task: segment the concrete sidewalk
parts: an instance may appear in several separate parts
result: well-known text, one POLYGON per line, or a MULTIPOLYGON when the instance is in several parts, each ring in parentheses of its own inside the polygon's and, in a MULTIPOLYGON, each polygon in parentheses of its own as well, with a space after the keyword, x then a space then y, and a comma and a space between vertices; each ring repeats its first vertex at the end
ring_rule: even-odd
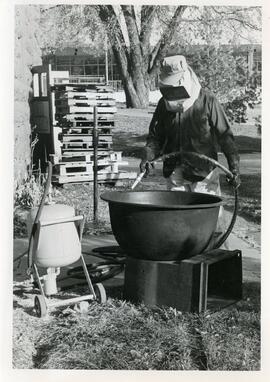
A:
POLYGON ((260 282, 261 274, 261 254, 259 248, 255 248, 242 239, 238 237, 233 233, 229 236, 230 242, 230 249, 238 249, 242 251, 242 256, 243 278, 244 282, 260 282))

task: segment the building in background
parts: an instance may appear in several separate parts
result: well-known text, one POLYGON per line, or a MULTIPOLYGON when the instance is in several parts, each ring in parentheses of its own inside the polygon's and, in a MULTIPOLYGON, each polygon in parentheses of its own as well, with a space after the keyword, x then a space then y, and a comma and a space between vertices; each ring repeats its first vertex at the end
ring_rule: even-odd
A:
POLYGON ((68 47, 61 50, 57 50, 54 55, 43 55, 43 64, 52 64, 52 70, 59 71, 69 71, 69 75, 79 76, 103 77, 105 82, 106 72, 106 63, 107 61, 108 80, 109 84, 113 87, 115 91, 122 89, 122 82, 118 67, 114 60, 112 52, 108 49, 107 58, 105 52, 101 52, 98 54, 91 54, 87 53, 87 49, 82 47, 77 48, 73 47, 68 47))
MULTIPOLYGON (((122 86, 121 75, 118 67, 114 59, 112 52, 108 49, 107 58, 105 52, 101 52, 98 54, 90 54, 88 48, 80 47, 68 47, 61 50, 57 50, 54 55, 43 55, 43 64, 48 64, 49 62, 52 66, 52 70, 63 71, 69 71, 70 75, 81 76, 103 77, 105 81, 106 73, 106 64, 107 62, 108 83, 112 86, 115 91, 121 90, 122 86)), ((257 44, 248 44, 246 45, 241 45, 234 48, 234 55, 240 55, 246 57, 247 63, 247 77, 250 77, 255 70, 258 75, 258 85, 261 86, 262 58, 262 52, 261 45, 257 44)), ((179 47, 169 51, 168 55, 177 54, 182 54, 179 47)), ((158 77, 153 82, 151 89, 154 90, 158 85, 158 77)), ((202 49, 203 47, 199 45, 192 47, 192 49, 202 49)))

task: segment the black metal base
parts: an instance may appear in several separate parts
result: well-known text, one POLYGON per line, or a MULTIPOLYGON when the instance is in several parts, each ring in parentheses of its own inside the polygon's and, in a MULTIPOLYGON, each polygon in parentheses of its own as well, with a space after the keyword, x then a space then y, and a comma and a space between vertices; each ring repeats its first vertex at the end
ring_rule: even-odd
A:
POLYGON ((218 249, 177 262, 157 261, 141 260, 127 257, 126 263, 124 287, 124 299, 136 303, 143 303, 149 306, 169 306, 181 311, 194 312, 201 312, 207 309, 219 309, 236 302, 242 298, 242 253, 238 250, 230 251, 218 249))

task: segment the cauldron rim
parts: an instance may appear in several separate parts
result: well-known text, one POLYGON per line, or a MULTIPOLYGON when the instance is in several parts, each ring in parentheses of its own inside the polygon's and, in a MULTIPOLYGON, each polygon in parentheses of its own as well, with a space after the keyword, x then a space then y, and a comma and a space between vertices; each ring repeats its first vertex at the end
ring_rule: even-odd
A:
POLYGON ((144 191, 109 191, 102 194, 100 196, 101 199, 108 202, 108 203, 122 205, 138 207, 145 208, 156 208, 169 210, 170 209, 201 209, 214 208, 222 205, 223 201, 221 197, 211 194, 192 192, 187 192, 190 194, 196 194, 197 197, 201 195, 205 198, 205 197, 209 197, 211 199, 216 200, 216 202, 199 204, 154 204, 132 203, 134 202, 119 200, 113 200, 112 197, 114 195, 124 194, 131 193, 129 194, 142 193, 167 193, 167 194, 171 193, 186 194, 186 191, 176 191, 160 190, 158 191, 146 190, 144 191))

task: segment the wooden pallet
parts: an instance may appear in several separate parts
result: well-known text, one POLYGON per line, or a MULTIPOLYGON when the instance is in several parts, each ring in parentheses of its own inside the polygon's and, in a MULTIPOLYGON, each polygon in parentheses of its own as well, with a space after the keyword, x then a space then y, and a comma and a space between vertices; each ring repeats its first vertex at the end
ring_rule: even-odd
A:
POLYGON ((79 175, 82 174, 92 174, 93 172, 93 162, 71 162, 67 163, 61 162, 59 164, 55 165, 53 169, 54 175, 59 175, 61 176, 73 174, 79 175))
MULTIPOLYGON (((76 151, 70 150, 72 151, 66 150, 65 151, 62 147, 62 157, 68 157, 86 155, 93 155, 93 148, 87 149, 89 150, 82 150, 76 151)), ((109 155, 110 151, 111 152, 113 151, 110 149, 98 148, 98 155, 100 156, 104 156, 109 155)))
MULTIPOLYGON (((93 127, 76 127, 78 126, 73 127, 59 126, 62 130, 62 134, 71 134, 78 135, 82 134, 83 135, 87 134, 88 135, 93 134, 93 127)), ((112 130, 113 126, 98 126, 97 130, 98 130, 99 135, 107 135, 112 133, 112 130)))
POLYGON ((82 107, 89 107, 98 106, 98 112, 100 108, 106 107, 115 107, 116 103, 114 100, 109 100, 83 99, 76 99, 72 98, 74 99, 56 99, 55 103, 56 107, 57 108, 66 107, 77 106, 81 108, 82 107))
POLYGON ((115 152, 112 152, 108 155, 110 155, 110 160, 115 161, 121 161, 122 159, 122 152, 118 151, 113 151, 115 152))
POLYGON ((82 92, 78 91, 58 91, 56 94, 56 99, 76 99, 89 100, 114 100, 114 93, 91 92, 87 91, 82 92))
MULTIPOLYGON (((58 175, 53 175, 52 180, 55 183, 62 184, 71 183, 92 182, 93 180, 93 175, 85 174, 71 174, 62 176, 58 175)), ((105 182, 115 182, 118 180, 132 180, 136 179, 137 175, 138 174, 134 172, 130 172, 120 171, 121 172, 113 173, 98 173, 98 182, 102 183, 105 182)))
MULTIPOLYGON (((76 106, 56 105, 56 114, 64 115, 67 114, 93 114, 94 112, 94 107, 92 106, 76 106)), ((114 114, 118 111, 116 107, 106 106, 108 107, 99 107, 98 106, 97 111, 99 115, 106 114, 114 114)))
MULTIPOLYGON (((93 150, 93 146, 92 143, 86 142, 65 142, 67 143, 62 143, 62 146, 63 150, 76 151, 80 151, 93 150)), ((112 144, 107 142, 99 142, 98 148, 101 149, 110 149, 112 144)))
MULTIPOLYGON (((92 113, 75 114, 75 113, 63 115, 64 114, 57 114, 56 112, 56 119, 58 119, 60 123, 66 123, 66 121, 72 122, 94 122, 94 117, 92 113)), ((114 122, 114 114, 99 114, 97 118, 98 122, 101 123, 105 122, 110 123, 110 124, 114 122)))
MULTIPOLYGON (((93 137, 92 135, 78 134, 63 134, 62 137, 62 143, 90 143, 92 146, 93 144, 93 137)), ((98 138, 98 143, 108 143, 112 144, 112 135, 110 134, 105 134, 107 135, 100 134, 98 138)))
MULTIPOLYGON (((61 118, 58 122, 59 127, 64 128, 80 128, 93 129, 94 122, 93 121, 77 120, 71 121, 61 118)), ((98 126, 97 128, 99 129, 107 127, 108 128, 114 128, 114 121, 101 121, 99 120, 98 126)))
MULTIPOLYGON (((79 175, 83 174, 83 175, 87 174, 92 175, 93 173, 93 168, 94 162, 93 161, 89 162, 67 162, 69 163, 61 162, 54 166, 54 173, 61 176, 68 175, 79 175)), ((98 173, 115 173, 119 172, 119 166, 127 165, 127 162, 111 162, 106 159, 98 160, 98 173)))
MULTIPOLYGON (((70 162, 92 162, 94 159, 93 153, 69 153, 67 154, 63 154, 60 158, 56 155, 50 155, 50 160, 54 165, 57 164, 65 163, 70 162)), ((112 162, 122 162, 122 152, 102 151, 98 153, 98 160, 106 160, 112 162)))
POLYGON ((111 93, 113 92, 112 88, 105 85, 104 86, 93 84, 67 84, 61 83, 63 84, 54 84, 54 86, 52 86, 52 89, 58 91, 71 91, 86 92, 90 92, 107 93, 111 93))
POLYGON ((137 174, 119 170, 119 166, 128 164, 122 161, 122 152, 112 152, 111 147, 113 141, 111 131, 114 126, 114 114, 117 112, 116 103, 112 89, 104 85, 98 86, 95 84, 60 83, 54 85, 55 94, 54 103, 54 116, 57 121, 56 124, 60 131, 59 137, 61 142, 61 149, 62 155, 59 157, 54 156, 54 170, 53 181, 62 184, 67 183, 92 182, 94 177, 93 170, 93 163, 94 155, 93 141, 94 107, 97 106, 98 129, 99 133, 97 153, 98 155, 98 182, 116 181, 120 179, 135 179, 137 174))
MULTIPOLYGON (((86 161, 82 160, 81 161, 77 160, 70 161, 63 161, 63 157, 61 162, 60 160, 55 166, 71 167, 75 168, 76 167, 83 167, 87 165, 85 164, 91 164, 89 165, 93 166, 93 160, 89 159, 92 156, 86 156, 88 157, 86 161)), ((98 158, 98 166, 102 167, 103 166, 114 166, 115 164, 119 166, 124 166, 128 164, 128 162, 122 160, 117 160, 111 159, 110 155, 105 157, 102 157, 98 158)))

